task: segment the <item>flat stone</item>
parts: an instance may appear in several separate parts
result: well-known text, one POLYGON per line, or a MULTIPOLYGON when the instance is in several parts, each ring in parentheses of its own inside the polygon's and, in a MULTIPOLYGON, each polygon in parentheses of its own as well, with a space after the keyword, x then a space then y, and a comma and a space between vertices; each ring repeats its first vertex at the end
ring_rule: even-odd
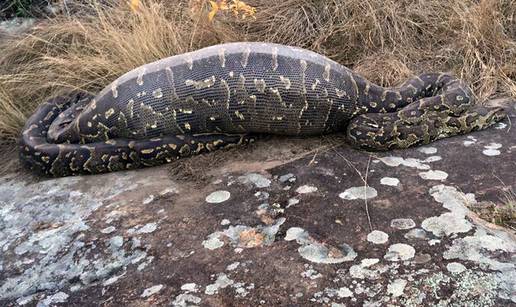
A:
POLYGON ((515 304, 516 272, 516 242, 509 232, 485 222, 470 211, 479 200, 502 206, 504 184, 516 182, 513 159, 516 142, 516 129, 509 129, 509 120, 504 129, 492 128, 467 135, 444 139, 421 148, 434 147, 437 151, 417 148, 373 153, 357 150, 345 144, 324 149, 319 138, 273 138, 255 142, 251 152, 246 147, 212 153, 224 157, 214 164, 209 155, 188 158, 194 172, 206 174, 206 179, 175 177, 170 165, 102 175, 44 179, 17 173, 0 176, 0 305, 98 305, 107 302, 113 306, 142 305, 201 306, 228 304, 251 306, 297 305, 302 306, 510 306, 515 304), (443 180, 422 179, 418 173, 441 169, 449 175, 443 180), (211 204, 205 198, 216 191, 228 191, 222 202, 211 204), (304 185, 318 190, 303 195, 295 190, 304 185), (383 178, 396 178, 402 182, 390 187, 383 178), (486 156, 483 150, 498 150, 498 156, 486 156), (364 193, 364 179, 375 192, 364 193), (313 148, 320 148, 314 161, 313 148), (148 204, 144 204, 151 194, 155 196, 148 204))

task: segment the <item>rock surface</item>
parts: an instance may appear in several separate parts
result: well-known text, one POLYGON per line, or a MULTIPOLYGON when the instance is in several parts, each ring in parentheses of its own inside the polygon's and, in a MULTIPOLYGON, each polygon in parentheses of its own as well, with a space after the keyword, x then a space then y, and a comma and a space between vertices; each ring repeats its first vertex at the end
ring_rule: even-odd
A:
MULTIPOLYGON (((344 145, 287 158, 277 154, 289 151, 288 139, 268 160, 258 163, 244 159, 211 165, 209 173, 216 176, 203 184, 172 179, 169 166, 103 175, 43 180, 23 174, 13 174, 0 179, 0 305, 120 305, 225 306, 273 305, 382 306, 389 304, 400 306, 436 305, 441 306, 500 306, 516 304, 516 240, 513 233, 483 221, 467 208, 468 203, 491 201, 499 203, 502 191, 516 184, 516 130, 507 121, 488 130, 443 140, 422 148, 384 153, 361 152, 344 145)), ((268 146, 266 140, 256 146, 268 146)))

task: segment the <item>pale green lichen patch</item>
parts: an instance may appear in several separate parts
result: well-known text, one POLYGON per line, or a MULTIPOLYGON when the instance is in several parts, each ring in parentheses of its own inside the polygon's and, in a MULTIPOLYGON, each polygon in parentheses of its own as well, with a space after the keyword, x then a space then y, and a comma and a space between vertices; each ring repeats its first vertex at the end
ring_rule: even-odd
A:
POLYGON ((391 220, 390 225, 390 227, 401 230, 407 230, 415 227, 416 226, 415 222, 411 219, 407 218, 397 218, 399 219, 395 219, 391 220))
POLYGON ((465 194, 452 187, 443 185, 439 185, 431 188, 429 192, 435 200, 443 204, 443 206, 451 211, 451 212, 444 213, 439 216, 432 217, 425 219, 422 223, 422 228, 430 232, 439 237, 444 236, 448 236, 455 233, 465 233, 472 229, 472 224, 466 220, 465 216, 468 211, 466 206, 466 202, 476 203, 475 198, 473 194, 465 194))
POLYGON ((387 233, 381 231, 375 230, 374 230, 367 235, 367 241, 368 241, 374 244, 384 244, 388 242, 389 237, 387 233))
POLYGON ((215 191, 209 194, 205 199, 205 200, 207 203, 216 204, 221 203, 227 201, 230 197, 231 195, 229 191, 221 190, 219 191, 215 191))
POLYGON ((430 166, 426 163, 429 163, 437 161, 435 157, 430 157, 424 160, 422 160, 414 158, 408 158, 406 159, 401 157, 393 156, 385 156, 387 157, 382 157, 377 159, 382 162, 386 165, 393 167, 397 167, 401 165, 404 166, 421 170, 430 170, 430 166))
POLYGON ((402 261, 409 260, 413 258, 415 254, 415 248, 407 244, 401 243, 390 245, 387 252, 383 258, 389 261, 402 261))
POLYGON ((255 187, 260 188, 266 188, 270 186, 271 182, 271 180, 260 174, 256 173, 249 173, 245 175, 238 177, 239 182, 240 182, 244 184, 253 184, 255 187))
POLYGON ((437 153, 437 148, 432 146, 425 146, 417 149, 418 151, 423 153, 426 154, 433 154, 437 153))
POLYGON ((398 186, 400 182, 398 178, 388 177, 383 177, 380 181, 380 182, 382 185, 393 186, 398 186))
POLYGON ((431 170, 424 172, 420 172, 419 175, 422 178, 426 180, 438 180, 442 181, 446 179, 448 176, 449 175, 445 172, 440 170, 431 170))
MULTIPOLYGON (((66 178, 30 183, 22 181, 13 181, 9 184, 0 185, 0 231, 0 246, 3 250, 2 263, 3 269, 19 272, 5 278, 0 286, 0 299, 26 298, 37 299, 40 295, 31 296, 36 293, 51 292, 68 287, 78 290, 97 282, 109 280, 117 270, 122 277, 126 268, 147 258, 145 249, 131 247, 122 235, 100 240, 99 246, 88 241, 86 235, 91 229, 87 219, 107 202, 140 186, 145 188, 149 183, 131 176, 116 175, 117 179, 110 185, 100 185, 95 188, 95 193, 88 192, 87 188, 81 188, 82 178, 66 178), (29 265, 6 257, 11 254, 22 256, 29 265)), ((114 232, 112 226, 101 228, 98 233, 106 235, 114 232)), ((113 214, 106 214, 106 221, 111 221, 117 216, 113 214)))
POLYGON ((220 248, 224 246, 226 241, 228 241, 234 246, 244 248, 250 248, 260 246, 269 245, 273 243, 276 235, 279 230, 281 225, 285 222, 285 218, 280 218, 270 225, 260 225, 253 227, 242 225, 230 226, 223 231, 218 231, 209 235, 207 239, 202 242, 202 245, 206 248, 212 250, 220 248))
POLYGON ((364 199, 362 200, 373 198, 377 196, 378 195, 377 191, 374 188, 367 186, 368 187, 362 186, 358 187, 354 187, 346 189, 345 191, 339 194, 339 197, 345 200, 347 200, 364 199))
POLYGON ((317 191, 318 190, 317 187, 308 185, 305 185, 298 187, 296 190, 297 193, 302 194, 312 193, 317 191))
POLYGON ((389 284, 387 287, 387 293, 393 296, 394 297, 398 297, 404 294, 403 293, 403 292, 407 284, 407 280, 401 279, 396 279, 390 283, 389 284))
POLYGON ((497 156, 501 154, 500 150, 498 149, 502 148, 502 144, 498 143, 491 143, 485 146, 484 145, 484 149, 482 152, 484 155, 489 156, 497 156))
POLYGON ((288 229, 285 238, 286 241, 295 241, 301 245, 298 249, 299 254, 305 259, 315 263, 322 263, 326 264, 339 263, 355 260, 357 254, 350 246, 343 242, 339 247, 325 245, 319 242, 311 237, 306 230, 298 227, 293 227, 288 229))
POLYGON ((448 264, 447 263, 446 269, 451 273, 459 274, 465 271, 466 269, 466 268, 463 264, 456 262, 452 262, 448 264))
POLYGON ((160 284, 148 288, 144 290, 142 294, 141 295, 142 298, 145 298, 153 295, 161 291, 164 286, 160 284))

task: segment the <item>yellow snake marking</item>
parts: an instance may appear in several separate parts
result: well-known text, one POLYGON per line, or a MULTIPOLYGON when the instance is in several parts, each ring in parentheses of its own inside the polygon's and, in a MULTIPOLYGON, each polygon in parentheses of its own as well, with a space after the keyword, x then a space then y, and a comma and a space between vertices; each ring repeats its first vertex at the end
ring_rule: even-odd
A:
POLYGON ((214 85, 216 81, 216 77, 214 76, 212 76, 204 80, 197 81, 189 79, 185 80, 185 85, 194 87, 197 89, 201 89, 208 88, 214 85))

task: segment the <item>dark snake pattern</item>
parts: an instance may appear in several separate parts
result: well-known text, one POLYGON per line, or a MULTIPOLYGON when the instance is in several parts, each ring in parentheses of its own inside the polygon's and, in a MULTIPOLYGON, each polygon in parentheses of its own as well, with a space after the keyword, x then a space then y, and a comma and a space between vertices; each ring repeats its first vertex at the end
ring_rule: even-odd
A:
POLYGON ((95 96, 79 93, 54 98, 42 104, 28 120, 22 132, 20 143, 20 157, 23 164, 37 173, 53 176, 101 173, 161 164, 183 157, 249 142, 258 134, 273 134, 307 136, 338 132, 344 132, 349 143, 357 147, 372 150, 386 150, 426 144, 442 138, 486 128, 505 116, 502 108, 490 108, 476 105, 471 90, 461 81, 448 74, 432 73, 415 76, 396 88, 384 88, 372 83, 345 67, 321 55, 304 49, 269 43, 231 43, 210 47, 160 60, 137 68, 120 77, 95 96))

